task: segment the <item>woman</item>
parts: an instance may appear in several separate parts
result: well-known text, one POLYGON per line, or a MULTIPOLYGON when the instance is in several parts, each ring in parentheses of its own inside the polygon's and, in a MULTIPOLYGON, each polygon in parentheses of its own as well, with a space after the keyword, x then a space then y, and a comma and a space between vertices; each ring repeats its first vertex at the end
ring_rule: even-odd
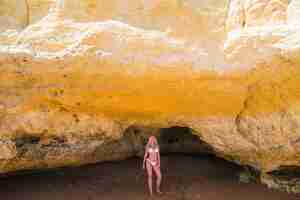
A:
POLYGON ((159 146, 156 138, 154 137, 156 136, 151 136, 148 140, 148 142, 146 146, 145 151, 143 163, 143 168, 144 170, 146 166, 148 177, 148 185, 150 194, 152 197, 153 192, 152 187, 152 173, 154 170, 157 179, 156 182, 156 190, 158 194, 161 194, 160 187, 162 177, 160 167, 160 159, 159 146))

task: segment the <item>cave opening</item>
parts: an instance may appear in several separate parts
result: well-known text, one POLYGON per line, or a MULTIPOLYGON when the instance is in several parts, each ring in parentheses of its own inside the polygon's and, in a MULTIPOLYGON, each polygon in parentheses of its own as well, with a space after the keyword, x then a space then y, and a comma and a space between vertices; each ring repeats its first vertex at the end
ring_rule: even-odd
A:
MULTIPOLYGON (((149 137, 152 135, 156 136, 158 142, 160 147, 160 152, 162 161, 162 166, 170 166, 173 168, 180 168, 184 175, 195 174, 199 173, 198 170, 202 170, 202 175, 206 176, 206 175, 214 177, 214 178, 230 176, 231 178, 243 183, 259 183, 260 171, 248 165, 243 166, 236 163, 231 159, 227 160, 219 156, 211 145, 201 139, 200 134, 188 127, 182 126, 174 126, 161 128, 143 127, 133 127, 128 128, 125 132, 121 143, 129 144, 133 147, 129 150, 133 155, 127 159, 135 159, 139 162, 141 162, 144 155, 146 145, 149 137), (184 163, 188 166, 183 167, 181 163, 184 163), (184 172, 184 168, 188 169, 188 171, 184 172)), ((118 144, 119 147, 126 146, 118 144)))
POLYGON ((125 130, 123 137, 118 143, 118 147, 127 146, 126 150, 123 151, 128 151, 135 156, 142 157, 144 154, 145 147, 150 136, 153 135, 157 138, 158 143, 160 147, 160 153, 165 156, 174 154, 199 155, 214 155, 214 151, 211 145, 200 139, 200 138, 191 128, 180 126, 175 126, 164 128, 140 127, 131 126, 125 130))
MULTIPOLYGON (((145 146, 150 135, 156 135, 161 151, 161 168, 163 177, 162 188, 165 199, 210 199, 219 200, 226 196, 226 199, 242 199, 249 200, 254 198, 260 200, 270 199, 280 200, 292 198, 285 193, 280 193, 272 191, 266 192, 266 186, 252 182, 241 186, 240 178, 243 178, 243 182, 246 182, 252 178, 251 169, 247 169, 218 157, 212 147, 200 138, 196 132, 189 128, 176 126, 167 128, 131 127, 126 129, 121 140, 109 142, 94 152, 99 158, 109 158, 97 164, 91 164, 78 167, 67 167, 41 171, 35 170, 30 173, 18 173, 18 176, 9 176, 0 178, 0 188, 7 188, 0 191, 0 195, 8 197, 8 199, 21 199, 25 196, 32 200, 37 200, 43 198, 43 200, 49 200, 54 198, 63 200, 67 196, 72 196, 73 200, 92 199, 125 199, 147 199, 147 176, 146 171, 142 169, 142 160, 145 146), (9 188, 22 188, 21 192, 9 188), (36 193, 36 188, 40 189, 36 193), (235 192, 227 193, 234 190, 235 192), (115 158, 114 162, 111 158, 115 158)), ((16 142, 21 152, 25 155, 32 149, 46 148, 45 145, 39 145, 41 138, 33 137, 19 138, 16 142)), ((59 140, 60 145, 54 145, 46 146, 49 150, 67 149, 71 147, 66 140, 59 140)))
MULTIPOLYGON (((234 163, 218 157, 212 146, 201 139, 195 131, 188 127, 180 126, 176 126, 160 128, 129 126, 124 132, 122 138, 116 141, 110 141, 96 148, 92 154, 86 154, 87 164, 99 163, 98 164, 109 162, 122 162, 123 160, 134 159, 142 160, 145 152, 145 147, 150 136, 152 135, 156 136, 160 149, 161 156, 164 160, 168 160, 169 157, 178 157, 180 163, 180 159, 184 157, 189 157, 189 159, 202 160, 210 160, 221 165, 226 165, 241 171, 242 167, 234 163)), ((73 148, 80 143, 71 144, 63 137, 48 139, 45 145, 44 139, 37 136, 23 136, 15 139, 17 155, 22 159, 29 160, 35 159, 35 162, 43 162, 48 154, 57 154, 72 151, 73 148)), ((65 166, 59 166, 55 169, 46 167, 41 169, 37 168, 25 168, 21 170, 0 175, 1 176, 8 176, 13 175, 42 173, 62 168, 65 166)), ((92 140, 82 141, 84 144, 92 142, 96 139, 95 138, 90 139, 92 140)), ((245 169, 249 172, 248 168, 245 169)))
POLYGON ((157 139, 160 148, 161 160, 162 166, 169 166, 171 161, 178 160, 171 166, 176 168, 180 165, 182 169, 186 168, 177 163, 185 163, 189 166, 192 162, 192 166, 188 171, 197 171, 198 167, 211 166, 204 170, 209 174, 211 169, 215 175, 224 173, 229 170, 231 175, 244 182, 254 182, 257 176, 257 173, 254 174, 252 168, 248 166, 244 167, 218 156, 213 147, 199 137, 199 134, 189 127, 181 126, 175 126, 159 128, 145 127, 133 127, 128 128, 125 132, 122 140, 116 145, 120 148, 127 146, 125 153, 127 150, 127 155, 132 155, 123 160, 137 159, 141 163, 145 152, 145 147, 150 136, 154 135, 157 139))
POLYGON ((166 155, 169 154, 175 153, 192 154, 213 154, 213 148, 208 144, 200 139, 197 135, 193 134, 192 128, 175 126, 174 127, 166 128, 161 128, 159 131, 158 141, 161 149, 161 153, 166 155))
POLYGON ((195 156, 195 157, 200 156, 217 157, 216 153, 211 145, 200 138, 199 134, 192 129, 188 127, 182 126, 175 126, 159 128, 147 127, 137 127, 133 126, 126 129, 124 133, 123 138, 117 142, 118 149, 117 153, 119 153, 121 148, 123 152, 126 152, 127 158, 136 157, 142 158, 144 155, 146 145, 150 136, 153 135, 156 137, 160 148, 160 154, 163 156, 174 156, 178 155, 195 156))

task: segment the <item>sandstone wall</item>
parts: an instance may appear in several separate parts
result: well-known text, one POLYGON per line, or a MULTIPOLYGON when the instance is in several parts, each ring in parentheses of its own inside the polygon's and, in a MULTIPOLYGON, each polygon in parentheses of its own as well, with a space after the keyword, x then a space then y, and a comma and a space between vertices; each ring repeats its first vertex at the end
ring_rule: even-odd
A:
MULTIPOLYGON (((22 31, 7 31, 0 34, 0 136, 1 140, 0 171, 5 172, 23 169, 44 168, 68 165, 76 165, 107 160, 123 159, 137 154, 143 148, 141 135, 159 134, 159 128, 179 126, 192 128, 194 134, 211 147, 215 154, 243 165, 249 165, 266 173, 287 166, 299 166, 300 108, 299 32, 300 28, 291 21, 294 3, 286 0, 276 1, 271 0, 195 1, 190 0, 174 1, 169 0, 143 1, 99 1, 56 1, 56 7, 46 13, 38 8, 42 1, 29 4, 29 10, 35 9, 41 11, 33 14, 26 23, 12 15, 7 15, 15 20, 13 28, 24 27, 22 31)), ((12 23, 6 22, 0 27, 9 27, 12 23)))
POLYGON ((2 31, 8 29, 14 29, 21 30, 28 26, 28 25, 33 23, 39 20, 48 14, 50 8, 55 6, 55 0, 1 0, 0 3, 0 30, 2 31))

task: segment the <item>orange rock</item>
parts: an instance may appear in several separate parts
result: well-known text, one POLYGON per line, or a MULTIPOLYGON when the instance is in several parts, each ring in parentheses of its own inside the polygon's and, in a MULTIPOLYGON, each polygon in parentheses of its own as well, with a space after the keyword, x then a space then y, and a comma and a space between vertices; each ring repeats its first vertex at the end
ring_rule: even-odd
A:
POLYGON ((4 172, 30 168, 53 167, 127 158, 137 153, 132 145, 140 148, 142 140, 138 140, 139 144, 126 139, 125 135, 130 127, 139 127, 140 134, 148 135, 160 128, 178 126, 190 127, 194 134, 213 147, 217 155, 241 164, 250 165, 264 172, 272 171, 282 166, 300 166, 298 147, 300 124, 300 92, 299 47, 299 26, 290 24, 286 19, 288 5, 287 1, 233 1, 229 6, 227 1, 171 1, 78 1, 62 1, 41 20, 32 24, 20 32, 6 31, 0 35, 0 85, 0 97, 1 109, 0 138, 14 143, 17 138, 28 143, 19 150, 18 159, 6 159, 0 171, 4 172), (60 138, 51 145, 44 149, 37 148, 35 140, 27 140, 28 136, 38 138, 42 143, 46 137, 60 138), (147 127, 147 134, 142 127, 147 127))

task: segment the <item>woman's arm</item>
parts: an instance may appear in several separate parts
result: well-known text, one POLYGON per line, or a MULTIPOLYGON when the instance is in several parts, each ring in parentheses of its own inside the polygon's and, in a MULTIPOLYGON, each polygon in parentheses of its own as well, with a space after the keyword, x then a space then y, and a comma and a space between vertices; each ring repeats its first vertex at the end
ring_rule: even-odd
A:
POLYGON ((145 163, 148 153, 147 147, 146 146, 145 150, 143 162, 143 170, 145 167, 145 163))

